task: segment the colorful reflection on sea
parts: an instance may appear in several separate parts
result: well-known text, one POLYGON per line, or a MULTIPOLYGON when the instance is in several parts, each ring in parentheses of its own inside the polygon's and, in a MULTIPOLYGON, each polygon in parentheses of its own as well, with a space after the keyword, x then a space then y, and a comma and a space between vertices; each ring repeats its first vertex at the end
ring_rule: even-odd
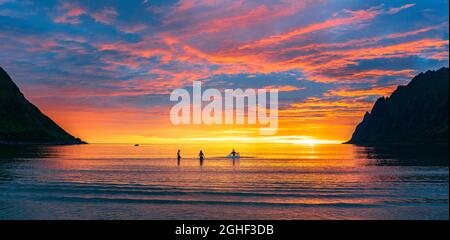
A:
POLYGON ((4 203, 0 208, 0 219, 252 219, 448 219, 448 146, 425 146, 365 147, 337 144, 241 144, 237 146, 230 144, 193 143, 181 146, 175 144, 151 145, 104 145, 100 144, 69 146, 35 147, 0 147, 0 202, 4 203), (234 148, 243 156, 235 160, 224 157, 234 148), (198 159, 198 153, 201 148, 207 157, 202 163, 198 159), (175 154, 179 147, 183 158, 178 162, 175 154))

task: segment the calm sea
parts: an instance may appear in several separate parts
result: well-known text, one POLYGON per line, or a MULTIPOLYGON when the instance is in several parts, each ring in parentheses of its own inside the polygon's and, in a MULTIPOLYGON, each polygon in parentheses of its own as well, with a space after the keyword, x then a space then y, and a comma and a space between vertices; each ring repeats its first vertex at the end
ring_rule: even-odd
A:
POLYGON ((234 161, 225 157, 231 150, 231 145, 210 143, 205 145, 193 144, 180 146, 176 145, 108 145, 96 144, 72 146, 34 147, 0 147, 0 219, 449 219, 449 164, 448 146, 361 147, 350 145, 238 144, 237 150, 243 158, 234 161), (200 162, 197 157, 200 148, 205 152, 206 160, 200 162), (182 151, 182 160, 178 162, 175 155, 179 146, 182 151))

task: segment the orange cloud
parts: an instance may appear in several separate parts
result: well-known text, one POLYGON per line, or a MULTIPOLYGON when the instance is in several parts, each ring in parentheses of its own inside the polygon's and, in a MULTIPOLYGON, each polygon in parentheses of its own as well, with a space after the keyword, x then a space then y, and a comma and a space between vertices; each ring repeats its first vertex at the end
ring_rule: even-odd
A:
POLYGON ((332 96, 347 97, 351 97, 372 96, 387 96, 391 94, 397 86, 393 85, 394 86, 376 87, 375 87, 367 89, 355 89, 345 88, 341 89, 331 90, 324 94, 324 96, 332 96))
POLYGON ((289 85, 272 85, 270 86, 266 86, 265 89, 276 89, 280 92, 285 92, 294 91, 303 90, 306 88, 302 87, 298 87, 289 85))

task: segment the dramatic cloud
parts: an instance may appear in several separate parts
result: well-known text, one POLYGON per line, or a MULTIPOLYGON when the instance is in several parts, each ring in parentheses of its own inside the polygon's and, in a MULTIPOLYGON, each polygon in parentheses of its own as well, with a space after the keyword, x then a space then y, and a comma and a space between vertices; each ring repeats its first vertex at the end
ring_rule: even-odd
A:
MULTIPOLYGON (((192 86, 192 81, 201 80, 208 86, 219 88, 278 88, 280 92, 280 134, 304 135, 341 140, 348 138, 354 126, 379 96, 385 96, 419 72, 448 66, 448 2, 435 0, 410 2, 394 1, 368 1, 288 0, 238 1, 230 0, 213 1, 191 0, 169 1, 22 1, 0 0, 0 65, 10 72, 27 95, 45 111, 78 136, 91 141, 106 141, 111 138, 128 139, 135 137, 161 138, 170 133, 177 137, 167 118, 170 106, 167 95, 176 88, 192 86), (338 131, 330 132, 331 125, 338 131)), ((219 133, 233 130, 218 128, 213 130, 219 133)), ((179 129, 180 136, 193 129, 179 129)))

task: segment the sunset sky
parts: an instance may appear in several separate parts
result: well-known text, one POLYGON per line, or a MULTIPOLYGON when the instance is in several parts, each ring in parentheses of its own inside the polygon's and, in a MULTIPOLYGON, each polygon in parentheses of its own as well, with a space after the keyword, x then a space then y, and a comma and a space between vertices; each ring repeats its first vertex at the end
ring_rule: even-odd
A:
POLYGON ((209 141, 217 139, 233 141, 274 141, 279 142, 344 141, 350 138, 355 126, 378 97, 389 95, 397 85, 405 84, 415 75, 423 71, 449 66, 448 0, 392 1, 321 0, 238 1, 162 1, 150 0, 128 1, 110 1, 0 0, 0 64, 11 76, 30 100, 70 133, 89 142, 106 143, 138 143, 169 141, 209 141), (280 92, 280 108, 279 129, 276 136, 258 137, 258 126, 217 125, 213 126, 173 126, 169 120, 169 112, 174 103, 169 102, 169 93, 176 88, 190 88, 194 80, 202 81, 204 87, 225 88, 278 88, 280 92))

